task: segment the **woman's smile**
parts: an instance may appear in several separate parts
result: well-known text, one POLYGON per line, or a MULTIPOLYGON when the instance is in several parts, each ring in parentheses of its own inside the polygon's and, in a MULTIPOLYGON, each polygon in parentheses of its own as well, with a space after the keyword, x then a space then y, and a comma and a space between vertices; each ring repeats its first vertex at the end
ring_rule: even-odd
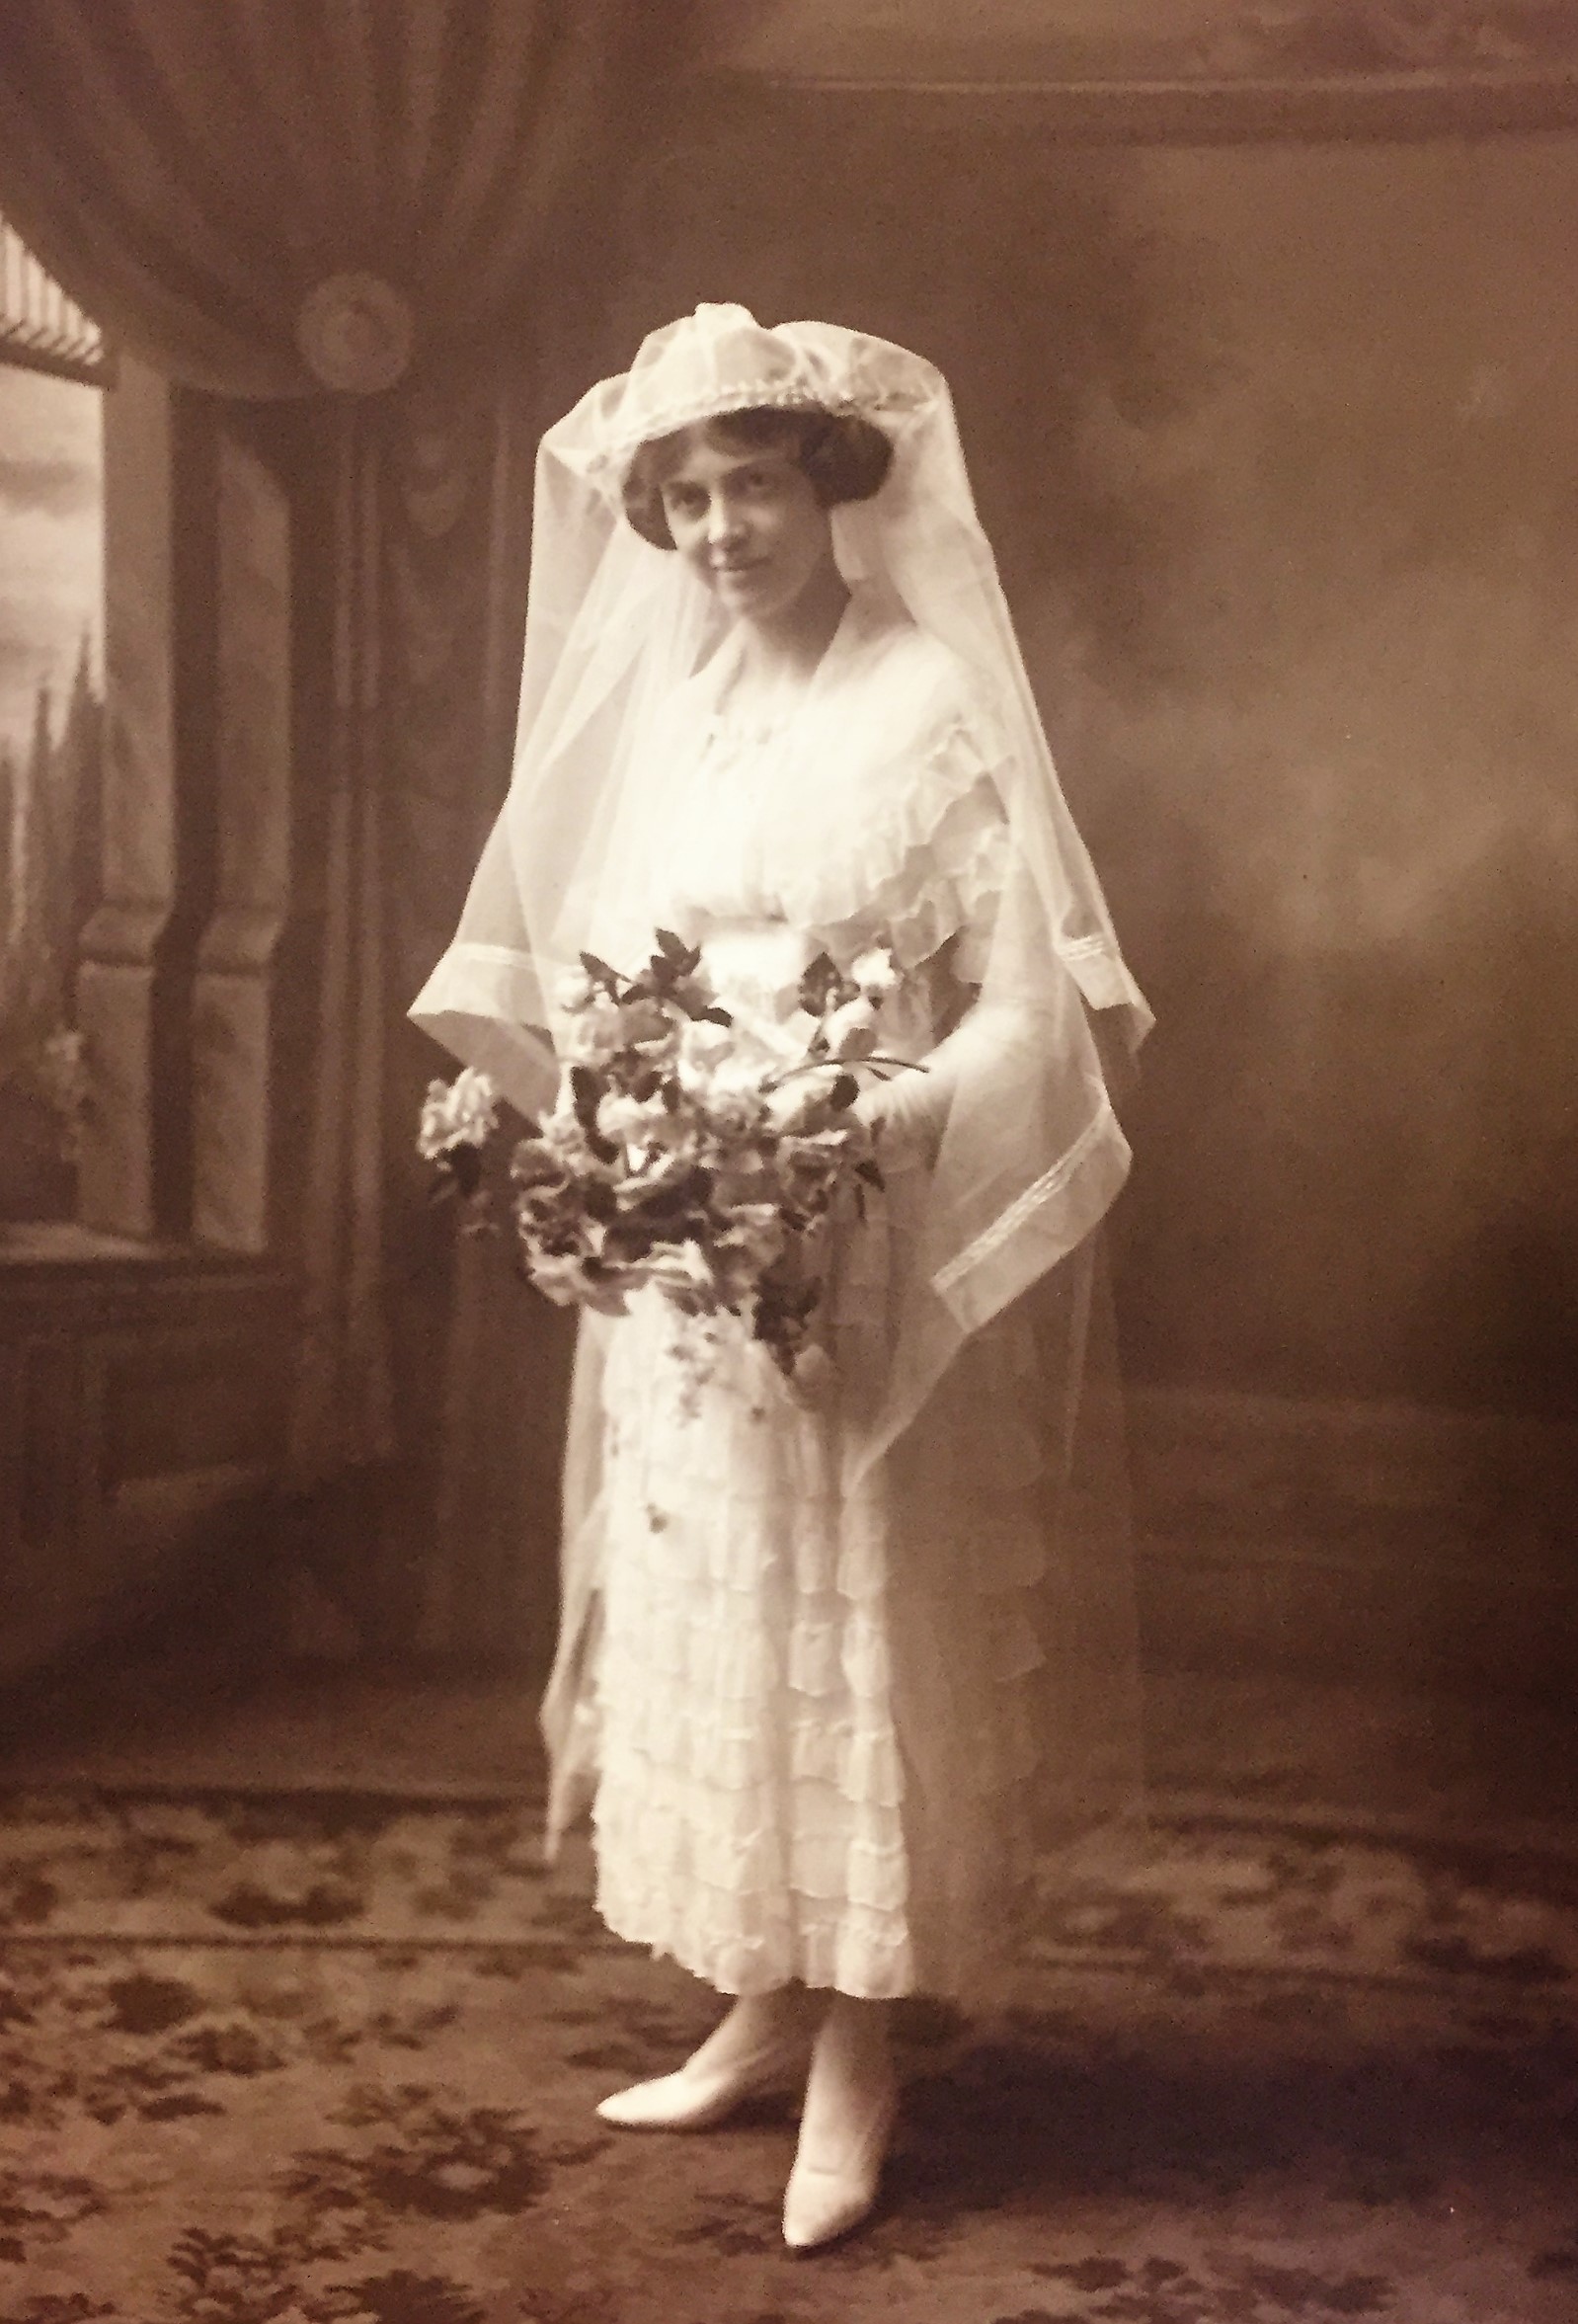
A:
POLYGON ((764 583, 771 573, 771 561, 766 559, 713 565, 711 578, 715 591, 722 597, 729 599, 751 600, 761 593, 764 583))

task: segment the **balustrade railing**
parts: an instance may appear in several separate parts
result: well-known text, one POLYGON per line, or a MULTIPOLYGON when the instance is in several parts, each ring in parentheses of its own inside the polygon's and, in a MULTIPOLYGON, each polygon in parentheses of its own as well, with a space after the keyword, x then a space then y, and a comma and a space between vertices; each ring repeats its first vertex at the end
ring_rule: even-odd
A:
POLYGON ((36 259, 12 225, 0 215, 0 362, 100 386, 110 383, 113 361, 99 326, 71 300, 36 259))

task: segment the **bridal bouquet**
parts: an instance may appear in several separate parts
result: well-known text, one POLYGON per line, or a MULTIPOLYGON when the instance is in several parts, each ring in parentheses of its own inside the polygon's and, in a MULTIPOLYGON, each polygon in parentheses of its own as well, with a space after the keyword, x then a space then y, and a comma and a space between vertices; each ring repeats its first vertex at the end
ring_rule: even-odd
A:
MULTIPOLYGON (((663 929, 646 969, 628 978, 590 953, 560 991, 562 1079, 555 1107, 516 1144, 510 1164, 513 1223, 525 1272, 550 1299, 618 1315, 650 1283, 687 1317, 742 1316, 787 1377, 810 1351, 813 1316, 822 1293, 818 1227, 845 1185, 859 1206, 883 1184, 873 1135, 854 1108, 862 1070, 884 1075, 906 1062, 877 1055, 877 1009, 897 979, 891 953, 871 950, 846 975, 825 954, 804 972, 795 1012, 784 1019, 721 1007, 694 948, 663 929)), ((487 1077, 469 1069, 451 1085, 431 1084, 418 1146, 476 1214, 483 1209, 483 1149, 498 1127, 496 1094, 487 1077)))

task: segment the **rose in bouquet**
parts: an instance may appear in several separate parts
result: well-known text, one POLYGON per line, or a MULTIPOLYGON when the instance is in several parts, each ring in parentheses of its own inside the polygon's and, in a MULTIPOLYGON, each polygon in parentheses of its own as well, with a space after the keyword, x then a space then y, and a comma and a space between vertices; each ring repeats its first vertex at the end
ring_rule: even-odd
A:
MULTIPOLYGON (((905 1062, 878 1055, 877 1011, 896 979, 890 954, 867 952, 846 975, 825 954, 804 973, 796 1011, 787 1019, 724 1009, 704 975, 699 951, 664 929, 645 970, 628 978, 590 953, 559 993, 562 1080, 555 1107, 516 1144, 510 1164, 513 1221, 526 1273, 549 1298, 619 1315, 635 1291, 652 1284, 684 1316, 744 1318, 786 1376, 808 1350, 822 1288, 822 1224, 845 1187, 858 1207, 883 1184, 872 1133, 854 1110, 861 1072, 885 1074, 905 1062)), ((490 1083, 468 1072, 450 1088, 432 1084, 420 1143, 469 1204, 481 1200, 482 1149, 498 1123, 490 1083)))
POLYGON ((436 1081, 431 1082, 421 1115, 417 1149, 424 1160, 436 1163, 444 1173, 439 1188, 456 1192, 467 1204, 476 1204, 483 1193, 483 1149, 499 1127, 496 1090, 489 1076, 468 1067, 448 1085, 436 1081))

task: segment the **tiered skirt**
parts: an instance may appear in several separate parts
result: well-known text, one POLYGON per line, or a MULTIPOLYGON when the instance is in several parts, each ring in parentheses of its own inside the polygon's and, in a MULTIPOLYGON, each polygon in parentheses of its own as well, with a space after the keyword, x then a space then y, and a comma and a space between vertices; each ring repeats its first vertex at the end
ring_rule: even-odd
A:
POLYGON ((837 1400, 807 1402, 732 1320, 702 1327, 649 1292, 613 1329, 605 1376, 601 1501, 603 1624, 597 1681, 601 1762, 594 1811, 598 1907, 609 1927, 731 1994, 759 1993, 795 1980, 871 1998, 971 1991, 1010 1935, 1032 1866, 1025 1801, 1037 1761, 1032 1693, 1041 1656, 1028 1608, 1044 1567, 1031 1459, 1006 1423, 1013 1354, 987 1337, 935 1400, 923 1429, 845 1491, 837 1400))

